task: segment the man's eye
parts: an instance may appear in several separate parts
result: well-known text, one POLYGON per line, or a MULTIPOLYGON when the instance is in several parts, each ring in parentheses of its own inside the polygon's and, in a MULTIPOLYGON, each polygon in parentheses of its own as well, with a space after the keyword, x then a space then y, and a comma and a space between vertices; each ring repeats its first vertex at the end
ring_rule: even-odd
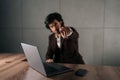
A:
POLYGON ((53 26, 55 25, 51 26, 51 28, 55 27, 53 26))

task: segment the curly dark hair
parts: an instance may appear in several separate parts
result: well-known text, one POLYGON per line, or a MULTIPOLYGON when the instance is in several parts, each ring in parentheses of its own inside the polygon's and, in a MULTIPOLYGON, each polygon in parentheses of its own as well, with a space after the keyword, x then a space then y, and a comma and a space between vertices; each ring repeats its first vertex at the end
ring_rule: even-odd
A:
POLYGON ((56 12, 52 13, 50 13, 46 18, 44 24, 45 22, 45 26, 47 29, 51 29, 49 28, 49 24, 51 24, 55 19, 60 22, 61 20, 62 22, 62 26, 64 26, 64 22, 62 18, 61 14, 60 14, 56 12))

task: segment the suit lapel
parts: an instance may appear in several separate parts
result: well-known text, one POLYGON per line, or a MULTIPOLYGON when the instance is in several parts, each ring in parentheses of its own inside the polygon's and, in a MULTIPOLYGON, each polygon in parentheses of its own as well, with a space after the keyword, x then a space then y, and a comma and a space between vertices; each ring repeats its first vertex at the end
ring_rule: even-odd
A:
MULTIPOLYGON (((52 41, 53 43, 54 48, 58 48, 57 44, 57 40, 55 36, 55 34, 52 39, 54 40, 52 41)), ((61 36, 61 48, 59 49, 61 49, 63 45, 64 40, 61 36)))
POLYGON ((64 40, 61 36, 61 49, 64 41, 64 40))
POLYGON ((54 44, 54 48, 58 47, 57 46, 57 41, 55 36, 54 35, 53 42, 54 44))

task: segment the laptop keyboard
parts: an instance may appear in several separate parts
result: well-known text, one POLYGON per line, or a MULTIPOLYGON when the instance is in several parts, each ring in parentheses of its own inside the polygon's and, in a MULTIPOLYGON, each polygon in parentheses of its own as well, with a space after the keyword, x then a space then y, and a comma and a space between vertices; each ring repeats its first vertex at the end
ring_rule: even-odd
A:
POLYGON ((46 70, 46 72, 55 72, 68 69, 68 68, 58 64, 54 63, 44 63, 44 66, 46 70))
POLYGON ((51 63, 44 63, 44 66, 47 73, 50 72, 55 72, 59 70, 55 68, 54 68, 51 63))
POLYGON ((62 73, 69 71, 71 71, 71 69, 66 67, 62 65, 60 65, 56 63, 43 63, 44 65, 44 67, 46 71, 46 73, 48 76, 62 73))

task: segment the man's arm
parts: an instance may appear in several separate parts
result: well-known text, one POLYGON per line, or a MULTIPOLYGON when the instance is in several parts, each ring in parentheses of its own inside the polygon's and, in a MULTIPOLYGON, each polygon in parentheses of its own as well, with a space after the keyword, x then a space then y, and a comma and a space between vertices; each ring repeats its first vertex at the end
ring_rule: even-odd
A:
POLYGON ((72 34, 68 37, 71 39, 75 40, 79 38, 79 34, 78 33, 74 28, 70 27, 72 31, 72 34))
POLYGON ((80 36, 79 35, 75 29, 71 27, 62 27, 61 29, 60 27, 60 32, 61 36, 65 39, 69 38, 72 39, 76 39, 80 36))
POLYGON ((53 62, 53 53, 51 45, 51 40, 49 35, 49 43, 47 52, 46 57, 46 62, 53 62))

